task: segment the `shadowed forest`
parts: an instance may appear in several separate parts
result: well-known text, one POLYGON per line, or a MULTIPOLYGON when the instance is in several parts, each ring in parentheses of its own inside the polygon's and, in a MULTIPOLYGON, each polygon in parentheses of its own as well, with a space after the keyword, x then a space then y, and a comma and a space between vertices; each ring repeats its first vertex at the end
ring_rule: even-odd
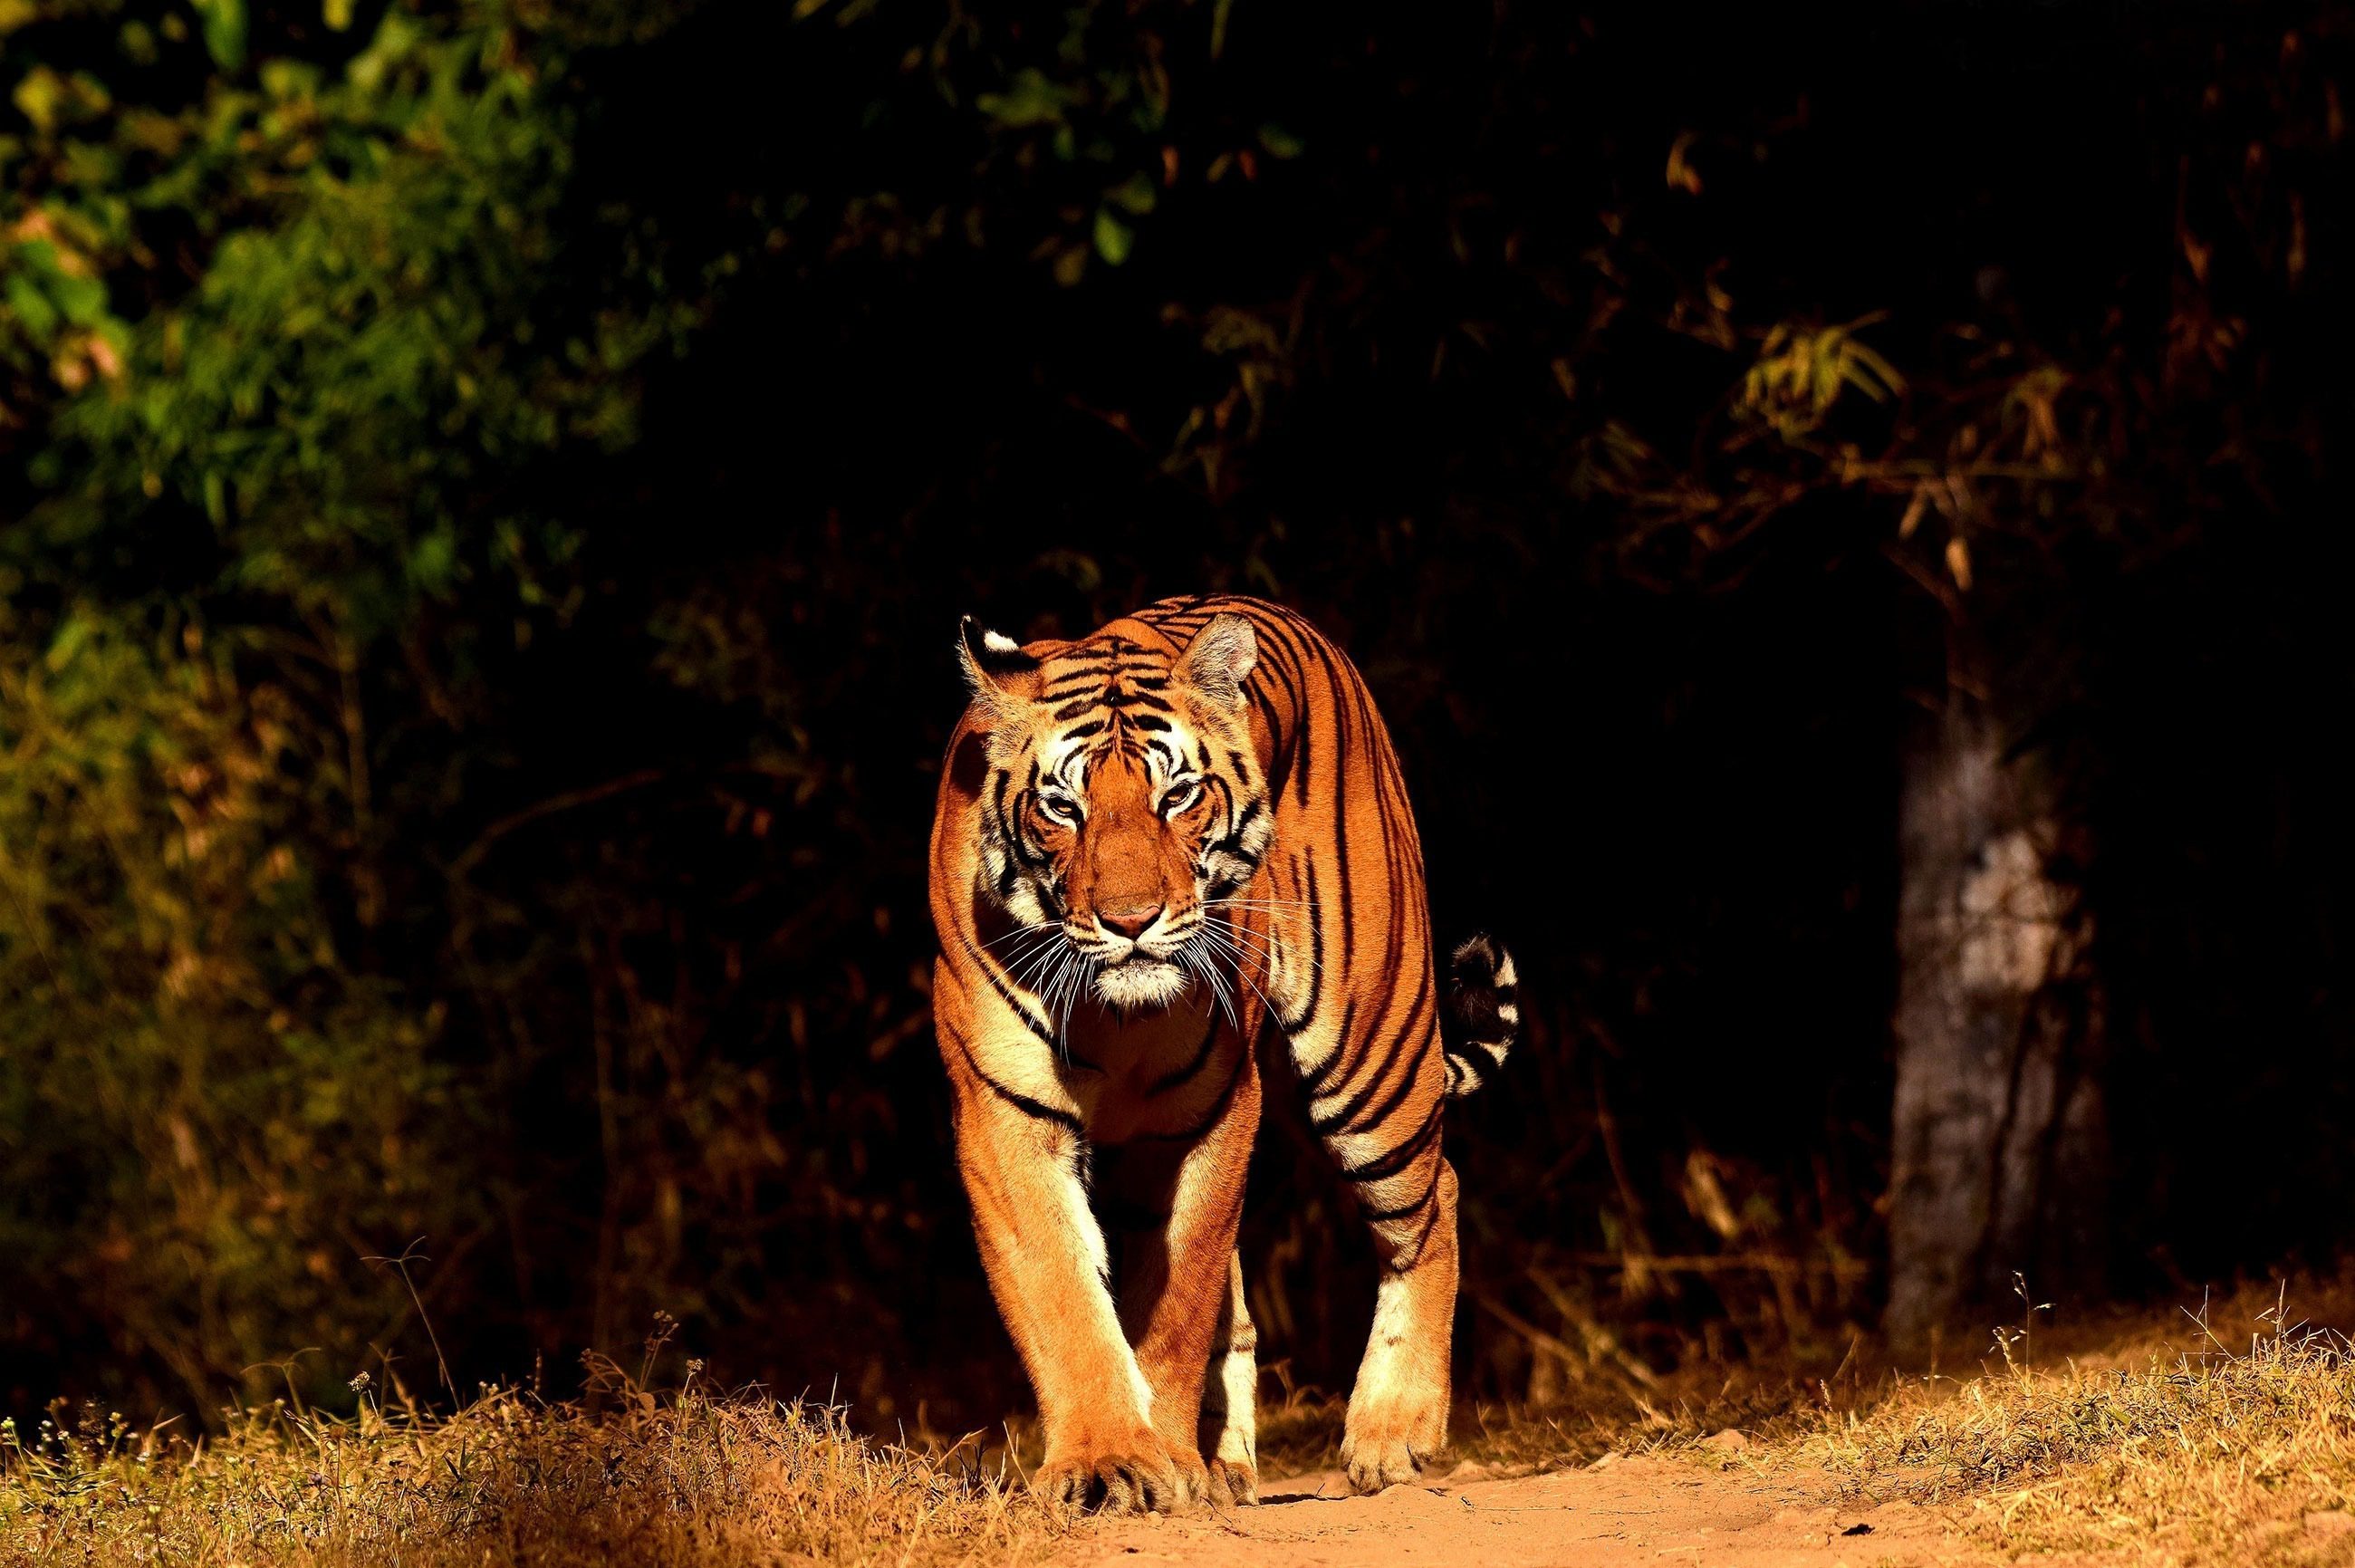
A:
MULTIPOLYGON (((1027 1397, 975 1259, 931 1030, 923 844, 958 684, 958 614, 1022 635, 1074 635, 1163 594, 1243 591, 1301 609, 1359 663, 1394 732, 1422 824, 1441 941, 1489 928, 1517 953, 1527 1034, 1499 1084, 1449 1114, 1465 1206, 1458 1392, 1536 1404, 1753 1355, 1839 1360, 1859 1333, 1974 1357, 2028 1288, 2068 1316, 2339 1257, 2355 1157, 2355 775, 2350 773, 2355 13, 2343 5, 1934 4, 1716 12, 1156 0, 1028 7, 898 0, 0 0, 0 1412, 29 1422, 58 1400, 203 1422, 239 1399, 352 1409, 358 1371, 443 1403, 487 1380, 578 1389, 586 1351, 629 1360, 664 1314, 708 1381, 840 1395, 861 1427, 951 1435, 993 1424, 1027 1397)), ((1346 1390, 1372 1302, 1371 1247, 1275 1075, 1242 1243, 1271 1388, 1346 1390)))

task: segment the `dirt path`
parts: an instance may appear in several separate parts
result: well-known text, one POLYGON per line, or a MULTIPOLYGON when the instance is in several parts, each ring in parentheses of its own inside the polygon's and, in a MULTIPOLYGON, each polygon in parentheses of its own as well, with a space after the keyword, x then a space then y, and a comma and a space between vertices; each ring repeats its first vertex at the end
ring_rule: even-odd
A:
POLYGON ((1818 1488, 1737 1468, 1717 1473, 1678 1459, 1627 1458, 1593 1468, 1508 1480, 1455 1479, 1395 1488, 1375 1498, 1353 1498, 1337 1473, 1266 1483, 1261 1506, 1218 1516, 1168 1520, 1098 1520, 1083 1526, 1056 1559, 1079 1568, 1119 1564, 1200 1563, 1392 1568, 1419 1564, 1492 1564, 1501 1568, 1621 1568, 1625 1565, 1695 1564, 1701 1568, 1853 1568, 1989 1563, 1999 1560, 1955 1532, 1937 1511, 1899 1502, 1868 1509, 1836 1508, 1818 1488))

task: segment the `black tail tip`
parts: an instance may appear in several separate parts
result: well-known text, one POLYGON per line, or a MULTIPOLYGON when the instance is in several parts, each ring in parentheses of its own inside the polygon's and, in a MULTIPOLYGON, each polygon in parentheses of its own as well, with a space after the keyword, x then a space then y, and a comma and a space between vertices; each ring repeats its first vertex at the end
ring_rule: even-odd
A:
POLYGON ((1451 956, 1447 1000, 1453 1029, 1444 1032, 1452 1096, 1468 1094, 1502 1066, 1518 1029, 1517 975, 1509 953, 1487 933, 1476 933, 1456 945, 1451 956))
POLYGON ((1452 953, 1449 999, 1457 1020, 1469 1039, 1483 1042, 1509 1041, 1518 1030, 1517 977, 1510 954, 1492 937, 1483 932, 1467 937, 1452 953))
POLYGON ((1501 944, 1487 933, 1474 933, 1461 941, 1453 951, 1451 964, 1454 977, 1459 984, 1470 981, 1487 983, 1493 980, 1497 971, 1510 960, 1501 944))

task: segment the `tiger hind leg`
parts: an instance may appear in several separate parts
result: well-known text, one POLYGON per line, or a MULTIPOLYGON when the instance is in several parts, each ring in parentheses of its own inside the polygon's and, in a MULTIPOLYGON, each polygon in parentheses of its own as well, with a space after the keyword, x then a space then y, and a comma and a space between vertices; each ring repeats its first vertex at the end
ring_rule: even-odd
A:
POLYGON ((1209 1499, 1217 1506, 1250 1505, 1257 1501, 1255 1394, 1257 1380, 1256 1331, 1245 1299, 1240 1254, 1231 1257, 1227 1301, 1221 1311, 1206 1374, 1199 1424, 1199 1445, 1208 1467, 1209 1499))
POLYGON ((1416 1477, 1423 1463, 1436 1457, 1445 1447, 1449 1404, 1451 1338, 1459 1273, 1456 1228, 1457 1184, 1452 1168, 1433 1151, 1432 1185, 1425 1201, 1426 1227, 1412 1248, 1399 1243, 1388 1221, 1376 1221, 1373 1232, 1384 1256, 1373 1323, 1347 1413, 1341 1464, 1353 1488, 1368 1494, 1416 1477))

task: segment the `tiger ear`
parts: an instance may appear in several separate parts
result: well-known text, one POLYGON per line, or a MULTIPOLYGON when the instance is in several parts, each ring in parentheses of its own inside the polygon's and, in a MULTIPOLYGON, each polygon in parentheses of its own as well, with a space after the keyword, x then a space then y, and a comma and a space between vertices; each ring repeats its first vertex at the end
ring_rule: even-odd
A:
POLYGON ((958 656, 965 683, 985 716, 995 720, 1011 720, 1038 698, 1040 663, 1009 637, 983 628, 973 616, 961 617, 958 656))
POLYGON ((1242 705, 1241 684, 1256 664, 1256 639, 1250 623, 1239 614, 1222 613, 1213 616, 1190 640, 1178 667, 1180 677, 1212 701, 1231 709, 1242 705))

